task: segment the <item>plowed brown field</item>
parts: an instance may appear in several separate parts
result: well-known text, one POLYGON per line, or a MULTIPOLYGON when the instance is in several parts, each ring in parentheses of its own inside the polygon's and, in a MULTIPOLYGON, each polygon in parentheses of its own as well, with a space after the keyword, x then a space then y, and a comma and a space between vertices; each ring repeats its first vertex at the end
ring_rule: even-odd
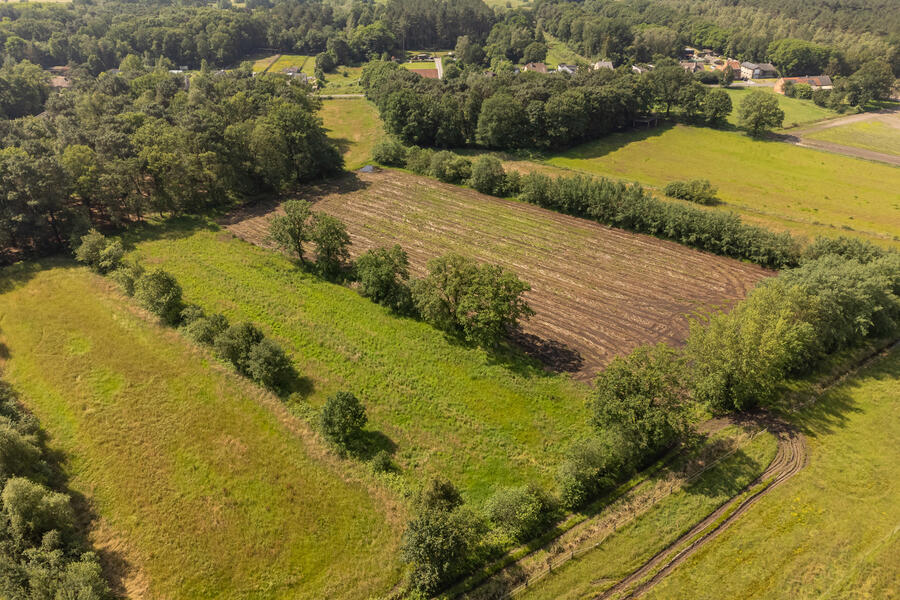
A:
MULTIPOLYGON (((413 273, 422 275, 428 259, 452 251, 508 267, 533 287, 526 298, 537 314, 526 323, 517 341, 553 368, 573 372, 578 378, 589 378, 612 359, 644 343, 683 343, 688 331, 688 315, 697 311, 728 306, 745 295, 760 279, 772 274, 764 269, 647 236, 634 234, 519 202, 495 198, 427 178, 395 171, 353 174, 337 182, 303 189, 301 196, 316 202, 315 209, 337 216, 347 224, 354 256, 370 248, 398 243, 408 252, 413 273)), ((240 210, 226 219, 224 225, 238 237, 264 245, 270 216, 279 208, 273 204, 240 210)))

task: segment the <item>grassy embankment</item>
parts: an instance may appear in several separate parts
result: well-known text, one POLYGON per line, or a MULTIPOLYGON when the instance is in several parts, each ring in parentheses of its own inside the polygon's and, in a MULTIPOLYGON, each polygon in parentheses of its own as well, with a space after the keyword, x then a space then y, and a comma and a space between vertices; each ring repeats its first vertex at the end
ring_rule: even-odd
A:
POLYGON ((831 599, 896 598, 900 593, 900 503, 900 450, 896 441, 900 433, 900 349, 886 356, 834 389, 793 419, 806 435, 809 457, 807 467, 764 499, 728 531, 717 538, 660 583, 646 598, 726 598, 741 599, 776 597, 831 599))
POLYGON ((277 399, 229 371, 172 330, 156 325, 106 280, 62 261, 49 261, 41 265, 21 265, 1 272, 0 331, 3 375, 14 386, 50 436, 49 445, 62 454, 71 489, 87 498, 98 519, 91 531, 94 543, 110 555, 125 589, 135 597, 176 598, 278 598, 367 597, 386 593, 400 578, 396 556, 403 516, 391 493, 358 470, 350 469, 326 450, 306 424, 287 413, 277 399))
POLYGON ((311 391, 305 399, 291 406, 311 418, 328 395, 340 390, 354 391, 366 405, 375 442, 382 447, 395 449, 395 460, 402 469, 403 481, 413 483, 429 472, 446 475, 478 503, 500 486, 536 481, 550 485, 556 465, 572 438, 588 430, 587 387, 562 376, 549 375, 538 365, 515 355, 496 357, 479 350, 459 345, 425 323, 398 317, 347 288, 322 281, 303 272, 284 256, 249 245, 226 234, 186 222, 184 230, 168 229, 156 238, 139 243, 135 255, 148 265, 158 265, 172 272, 183 286, 186 299, 212 311, 222 311, 233 321, 251 319, 286 346, 299 372, 310 379, 311 391))
POLYGON ((361 98, 341 99, 323 100, 323 106, 320 115, 328 132, 329 137, 337 143, 344 157, 347 170, 354 170, 370 162, 374 146, 385 134, 377 110, 371 102, 361 98))
POLYGON ((900 156, 900 128, 891 126, 883 121, 871 121, 852 123, 828 128, 813 132, 805 136, 811 139, 832 142, 838 144, 900 156))

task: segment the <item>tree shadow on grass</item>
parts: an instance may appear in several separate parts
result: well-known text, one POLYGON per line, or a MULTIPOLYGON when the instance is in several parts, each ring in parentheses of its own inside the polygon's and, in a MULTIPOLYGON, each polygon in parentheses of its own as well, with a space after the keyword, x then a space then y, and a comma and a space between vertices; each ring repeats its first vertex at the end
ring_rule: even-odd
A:
POLYGON ((520 348, 525 355, 540 362, 550 371, 554 373, 577 373, 584 367, 584 358, 578 351, 557 340, 549 340, 533 334, 516 331, 510 336, 513 343, 520 348))
POLYGON ((349 451, 355 458, 366 461, 370 460, 377 454, 382 451, 393 457, 398 445, 383 432, 370 430, 363 430, 349 451))
POLYGON ((735 448, 733 442, 728 440, 716 440, 710 444, 717 449, 713 455, 730 464, 724 473, 707 472, 691 483, 683 488, 686 493, 692 495, 701 495, 713 498, 726 496, 730 497, 737 493, 746 485, 746 481, 738 484, 738 477, 745 474, 750 476, 748 480, 752 480, 768 466, 761 464, 739 448, 735 448))
POLYGON ((591 159, 599 158, 617 151, 632 143, 643 141, 660 136, 675 127, 676 123, 672 121, 660 121, 657 126, 637 129, 629 129, 601 137, 596 140, 590 141, 555 155, 567 158, 591 159))

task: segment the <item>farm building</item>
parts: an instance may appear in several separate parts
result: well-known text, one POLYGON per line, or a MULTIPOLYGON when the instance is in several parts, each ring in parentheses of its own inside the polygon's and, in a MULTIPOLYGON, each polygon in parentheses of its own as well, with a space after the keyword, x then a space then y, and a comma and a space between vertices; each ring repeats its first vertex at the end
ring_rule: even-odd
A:
POLYGON ((748 62, 742 62, 740 68, 741 78, 746 80, 753 79, 773 78, 777 76, 777 70, 771 63, 762 63, 760 64, 748 62))
POLYGON ((541 62, 536 63, 532 62, 524 65, 523 70, 536 72, 543 73, 548 73, 547 68, 545 63, 541 62))
POLYGON ((774 91, 781 94, 785 93, 784 89, 786 83, 790 82, 794 84, 808 84, 813 90, 824 89, 828 90, 833 88, 833 83, 829 76, 824 75, 818 76, 788 77, 779 78, 774 85, 774 91))

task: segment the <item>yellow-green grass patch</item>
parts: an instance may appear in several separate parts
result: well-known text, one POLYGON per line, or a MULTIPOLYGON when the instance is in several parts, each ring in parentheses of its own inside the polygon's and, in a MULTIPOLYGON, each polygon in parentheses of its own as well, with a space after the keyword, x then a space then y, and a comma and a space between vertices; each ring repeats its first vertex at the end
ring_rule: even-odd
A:
POLYGON ((562 41, 544 32, 545 39, 548 47, 548 52, 544 62, 550 68, 555 69, 560 63, 571 64, 575 64, 578 62, 589 62, 586 58, 574 52, 562 41))
POLYGON ((291 54, 283 54, 273 63, 267 72, 274 73, 281 73, 285 68, 295 67, 311 76, 315 68, 315 58, 310 56, 291 54))
POLYGON ((900 454, 896 441, 900 433, 900 352, 896 350, 828 393, 794 419, 806 434, 809 457, 806 468, 766 496, 734 525, 660 582, 645 598, 676 598, 756 598, 837 599, 896 598, 900 593, 900 502, 900 454))
POLYGON ((186 221, 172 224, 137 245, 135 255, 149 266, 161 266, 177 277, 188 301, 198 303, 208 311, 222 311, 233 321, 252 320, 285 346, 301 375, 311 378, 312 390, 297 409, 304 415, 321 406, 329 395, 342 389, 355 393, 367 407, 371 428, 387 437, 383 444, 396 447, 395 460, 411 483, 430 473, 446 475, 478 503, 498 487, 536 481, 550 486, 556 466, 573 438, 588 431, 587 387, 562 376, 547 374, 539 365, 514 354, 493 355, 455 342, 425 323, 396 316, 348 288, 326 282, 305 273, 283 255, 251 245, 203 223, 186 221))
POLYGON ((401 67, 408 69, 432 69, 436 68, 435 63, 432 59, 431 61, 421 61, 407 62, 401 63, 401 67))
POLYGON ((63 261, 23 265, 0 272, 0 337, 6 353, 2 376, 13 385, 49 435, 49 446, 61 453, 70 488, 86 497, 116 547, 125 548, 123 578, 147 581, 147 598, 364 598, 386 594, 401 576, 396 557, 401 525, 390 493, 374 491, 361 475, 352 482, 342 462, 324 449, 306 425, 285 411, 277 399, 229 371, 173 330, 156 325, 105 279, 63 261))
POLYGON ((272 66, 278 59, 279 55, 274 55, 268 57, 262 58, 254 61, 253 66, 253 72, 257 73, 264 72, 268 71, 272 66))
POLYGON ((804 136, 813 139, 900 156, 900 118, 898 118, 896 127, 879 120, 865 121, 830 127, 813 132, 804 136))
POLYGON ((900 237, 900 169, 892 166, 804 148, 781 142, 756 140, 740 133, 677 125, 611 135, 551 157, 546 162, 555 166, 661 187, 670 181, 700 178, 710 180, 718 189, 718 196, 725 203, 717 208, 735 211, 750 221, 778 230, 788 230, 807 235, 853 235, 888 245, 896 245, 900 237))
POLYGON ((344 157, 346 169, 353 170, 371 162, 373 146, 385 135, 377 110, 371 102, 361 98, 350 99, 325 99, 320 113, 330 138, 337 143, 344 157))

